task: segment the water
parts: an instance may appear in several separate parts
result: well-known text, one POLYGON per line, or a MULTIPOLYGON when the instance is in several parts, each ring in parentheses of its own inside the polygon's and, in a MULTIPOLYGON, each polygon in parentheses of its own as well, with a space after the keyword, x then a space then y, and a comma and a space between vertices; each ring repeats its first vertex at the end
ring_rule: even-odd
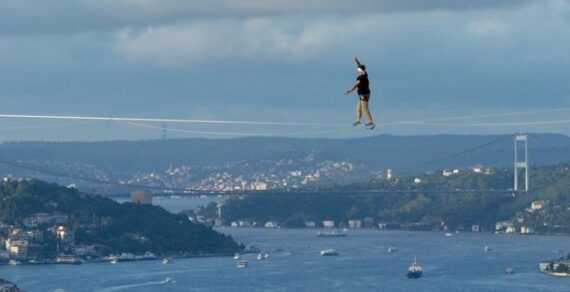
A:
POLYGON ((222 228, 222 232, 231 234, 239 241, 249 245, 257 245, 271 256, 266 260, 258 262, 253 254, 244 256, 250 263, 248 268, 238 269, 231 257, 176 259, 174 263, 165 265, 158 261, 120 263, 113 265, 107 263, 85 264, 79 266, 57 265, 23 266, 0 266, 0 277, 13 281, 27 291, 53 291, 59 287, 68 291, 518 291, 569 291, 570 279, 552 277, 538 272, 539 261, 563 256, 570 243, 569 237, 541 236, 516 236, 481 233, 461 233, 448 237, 438 232, 406 232, 367 230, 348 231, 348 236, 343 238, 319 238, 315 236, 317 230, 307 229, 252 229, 222 228), (424 277, 417 279, 406 279, 406 269, 415 256, 424 267, 424 277), (335 248, 340 254, 335 257, 321 257, 319 251, 325 248, 335 248), (387 250, 389 246, 398 247, 397 252, 388 255, 387 250), (506 267, 514 267, 514 275, 505 274, 506 267), (493 250, 489 252, 483 252, 484 245, 489 245, 493 250), (168 276, 173 282, 165 281, 168 276))
MULTIPOLYGON (((173 213, 178 213, 184 210, 191 210, 196 208, 200 206, 204 207, 213 202, 219 203, 224 201, 228 196, 154 196, 153 199, 153 205, 160 206, 169 211, 173 213)), ((131 197, 113 197, 114 200, 120 203, 129 202, 131 197)))

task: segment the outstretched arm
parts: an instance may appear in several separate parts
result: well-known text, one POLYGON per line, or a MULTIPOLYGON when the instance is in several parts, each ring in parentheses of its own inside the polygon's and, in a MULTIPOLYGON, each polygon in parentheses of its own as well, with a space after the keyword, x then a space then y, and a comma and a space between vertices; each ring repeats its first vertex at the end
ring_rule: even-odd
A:
POLYGON ((357 65, 357 66, 361 66, 361 64, 359 60, 358 61, 358 57, 355 57, 355 61, 357 65))
POLYGON ((345 95, 347 95, 353 91, 359 87, 357 86, 361 83, 360 82, 358 79, 353 85, 353 86, 345 91, 345 95))

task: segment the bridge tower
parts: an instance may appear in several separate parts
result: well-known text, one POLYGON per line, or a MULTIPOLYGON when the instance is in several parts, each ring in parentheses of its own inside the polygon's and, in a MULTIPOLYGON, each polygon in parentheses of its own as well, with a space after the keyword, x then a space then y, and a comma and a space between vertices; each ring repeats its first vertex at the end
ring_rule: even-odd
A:
POLYGON ((525 192, 528 192, 529 188, 529 172, 528 167, 529 169, 528 145, 528 134, 516 134, 514 141, 514 190, 516 193, 519 189, 519 180, 518 182, 519 174, 519 169, 522 168, 524 169, 525 181, 525 192), (524 145, 524 160, 520 161, 519 157, 518 150, 520 144, 524 145))

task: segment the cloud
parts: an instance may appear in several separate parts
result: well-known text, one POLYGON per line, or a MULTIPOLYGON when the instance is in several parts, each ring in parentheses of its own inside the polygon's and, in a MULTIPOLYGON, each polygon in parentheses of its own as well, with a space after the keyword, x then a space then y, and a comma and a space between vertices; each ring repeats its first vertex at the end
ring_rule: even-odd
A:
POLYGON ((209 63, 232 59, 251 59, 293 61, 305 61, 323 53, 334 47, 338 48, 355 42, 362 37, 370 27, 365 23, 376 22, 368 19, 352 19, 347 21, 327 19, 315 20, 293 19, 251 18, 249 19, 230 19, 212 20, 148 28, 143 30, 126 29, 120 31, 117 35, 117 49, 120 53, 132 58, 141 59, 168 66, 182 66, 199 63, 209 63), (305 24, 303 25, 290 25, 291 22, 305 24))
POLYGON ((48 0, 41 1, 22 0, 0 0, 0 35, 39 34, 61 34, 95 30, 115 30, 130 27, 141 27, 171 24, 183 21, 207 18, 235 18, 274 17, 293 14, 310 14, 314 15, 334 13, 343 16, 358 14, 385 14, 443 10, 457 11, 487 9, 503 9, 523 6, 536 0, 490 0, 468 1, 442 0, 362 0, 355 3, 343 0, 239 0, 194 0, 190 1, 180 0, 48 0))

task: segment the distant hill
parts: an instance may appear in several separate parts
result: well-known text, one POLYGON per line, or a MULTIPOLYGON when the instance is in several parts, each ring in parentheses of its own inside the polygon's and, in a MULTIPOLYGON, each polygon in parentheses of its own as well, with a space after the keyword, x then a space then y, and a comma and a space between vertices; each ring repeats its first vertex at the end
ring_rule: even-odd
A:
MULTIPOLYGON (((388 169, 398 172, 412 173, 452 167, 467 167, 480 164, 486 166, 511 166, 513 162, 513 139, 506 136, 496 135, 451 135, 405 136, 380 135, 372 137, 353 139, 244 138, 211 140, 205 139, 148 140, 144 141, 70 142, 7 142, 0 145, 0 161, 17 161, 43 169, 113 181, 123 180, 155 185, 177 187, 188 186, 205 189, 219 189, 223 186, 210 183, 227 174, 229 178, 223 188, 236 188, 241 186, 229 185, 230 181, 241 177, 240 185, 250 185, 256 181, 266 183, 271 188, 339 183, 344 184, 368 180, 388 169), (288 179, 296 170, 299 176, 288 179), (271 175, 276 180, 270 181, 265 175, 271 175), (346 163, 342 171, 338 163, 346 163), (312 174, 310 178, 304 179, 306 174, 312 174), (437 160, 443 156, 450 159, 437 160), (453 157, 448 156, 463 152, 453 157), (496 143, 490 143, 502 139, 496 143)), ((531 162, 537 166, 568 160, 570 156, 570 137, 556 134, 532 134, 529 145, 531 162)), ((2 164, 0 170, 4 175, 36 177, 60 183, 81 182, 47 175, 2 164)))

